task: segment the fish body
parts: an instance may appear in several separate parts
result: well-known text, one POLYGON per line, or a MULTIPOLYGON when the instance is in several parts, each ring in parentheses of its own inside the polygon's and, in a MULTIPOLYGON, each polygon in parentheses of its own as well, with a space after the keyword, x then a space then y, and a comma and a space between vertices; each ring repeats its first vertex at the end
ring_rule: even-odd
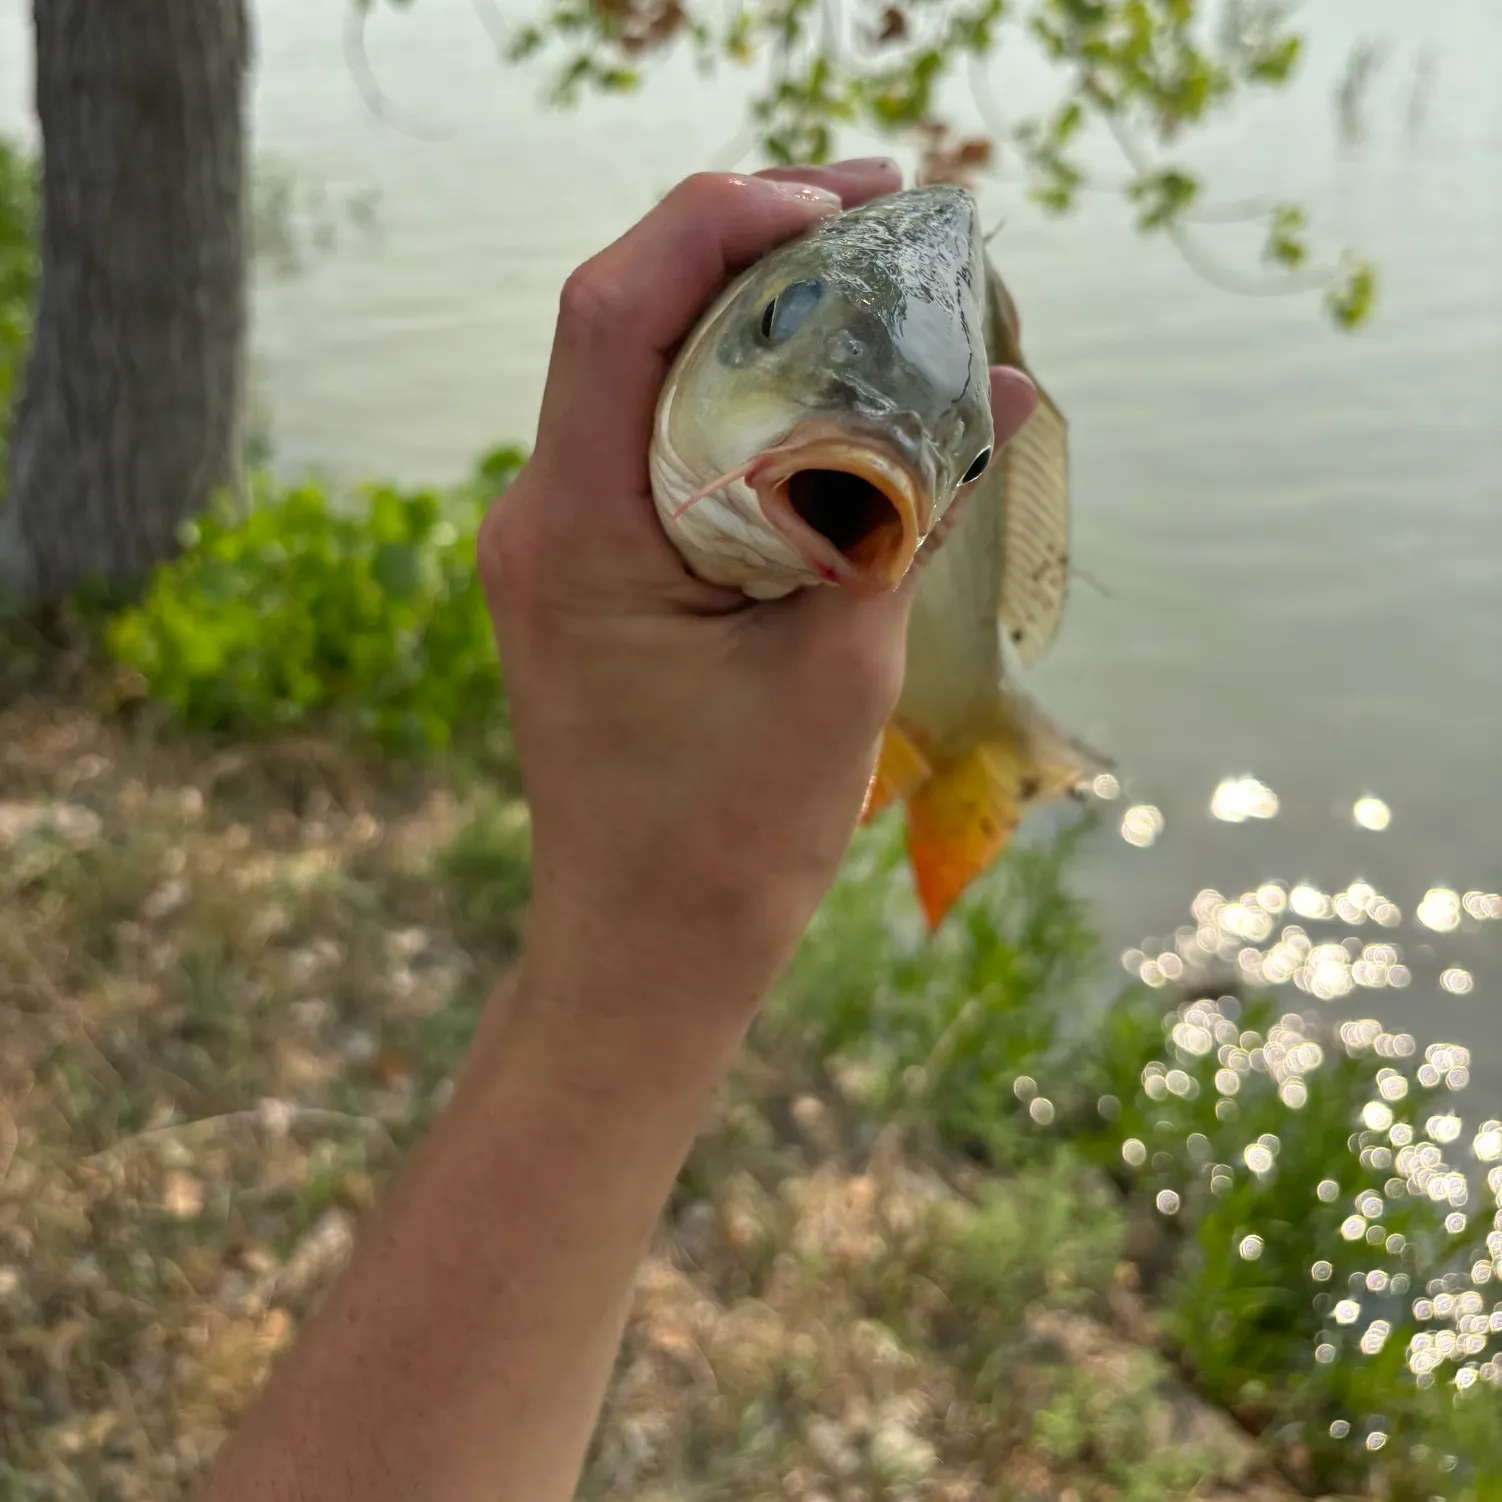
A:
POLYGON ((765 599, 824 582, 867 594, 896 587, 909 568, 918 567, 901 698, 885 732, 863 819, 905 802, 909 858, 928 925, 936 929, 959 895, 1000 855, 1029 809, 1075 790, 1110 763, 1057 730, 1008 679, 1007 653, 1027 666, 1047 650, 1062 619, 1068 584, 1069 479, 1067 422, 1023 361, 1016 307, 985 252, 974 202, 963 189, 945 185, 890 195, 836 217, 742 273, 713 304, 680 351, 659 402, 651 460, 655 503, 670 537, 697 576, 765 599), (1040 396, 1031 418, 993 460, 989 367, 1011 366, 1032 378, 1040 396))
POLYGON ((1036 705, 1009 681, 1005 658, 1010 649, 1025 666, 1037 660, 1051 643, 1062 620, 1068 589, 1069 478, 1067 421, 1022 358, 1017 311, 1000 275, 987 263, 985 341, 989 363, 1017 368, 1032 379, 1039 398, 1033 414, 924 549, 909 621, 906 670, 898 705, 886 730, 863 818, 868 821, 897 800, 907 803, 907 845, 921 904, 935 928, 964 889, 1002 853, 1022 819, 1033 807, 1071 793, 1111 764, 1105 757, 1060 732, 1036 705))

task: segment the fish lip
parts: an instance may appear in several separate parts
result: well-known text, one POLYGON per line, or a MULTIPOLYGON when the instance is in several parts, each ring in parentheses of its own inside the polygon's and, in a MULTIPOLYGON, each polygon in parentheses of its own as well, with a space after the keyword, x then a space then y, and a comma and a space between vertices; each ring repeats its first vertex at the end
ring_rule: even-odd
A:
POLYGON ((747 477, 768 521, 824 580, 866 597, 894 591, 908 572, 931 525, 933 510, 930 488, 896 447, 877 434, 853 433, 847 427, 830 424, 804 424, 766 453, 747 477), (889 501, 901 525, 901 535, 895 544, 870 563, 855 562, 799 515, 785 489, 792 476, 807 470, 827 470, 848 473, 870 484, 889 501))

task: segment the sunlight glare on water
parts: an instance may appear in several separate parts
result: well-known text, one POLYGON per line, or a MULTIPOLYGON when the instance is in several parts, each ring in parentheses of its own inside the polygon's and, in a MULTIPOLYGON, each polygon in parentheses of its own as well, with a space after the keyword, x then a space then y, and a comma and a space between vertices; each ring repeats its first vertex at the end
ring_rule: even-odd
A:
POLYGON ((1386 830, 1391 822, 1391 809, 1382 799, 1368 795, 1357 799, 1353 806, 1352 815, 1355 823, 1365 829, 1376 832, 1386 830))
POLYGON ((1249 819, 1270 819, 1277 816, 1280 801, 1274 791, 1254 777, 1243 776, 1225 779, 1217 786, 1211 798, 1210 811, 1216 819, 1229 823, 1242 823, 1249 819))

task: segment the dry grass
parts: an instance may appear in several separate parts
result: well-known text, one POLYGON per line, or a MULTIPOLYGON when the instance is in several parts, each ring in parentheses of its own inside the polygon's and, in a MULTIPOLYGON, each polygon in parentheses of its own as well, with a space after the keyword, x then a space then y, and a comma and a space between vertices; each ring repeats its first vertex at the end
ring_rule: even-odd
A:
MULTIPOLYGON (((378 768, 315 740, 227 751, 122 728, 79 709, 31 698, 0 714, 0 1499, 170 1499, 184 1494, 344 1259, 382 1185, 441 1102, 485 988, 513 955, 520 879, 507 839, 525 824, 495 792, 451 793, 436 774, 378 768)), ((595 1499, 1069 1499, 1284 1496, 1243 1434, 1182 1392, 1152 1349, 1152 1329, 1085 1181, 996 1188, 957 1169, 917 1163, 889 1138, 872 1154, 852 1151, 838 1094, 800 1089, 785 1066, 751 1060, 687 1170, 657 1250, 647 1263, 583 1493, 595 1499), (1026 1249, 1036 1212, 1085 1234, 1026 1249)))

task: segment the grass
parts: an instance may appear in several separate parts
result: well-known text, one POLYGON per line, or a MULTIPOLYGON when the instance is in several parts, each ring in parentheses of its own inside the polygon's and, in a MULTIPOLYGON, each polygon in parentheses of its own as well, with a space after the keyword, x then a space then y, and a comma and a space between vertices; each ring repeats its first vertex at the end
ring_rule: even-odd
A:
MULTIPOLYGON (((9 1044, 0 1071, 0 1442, 10 1494, 33 1498, 182 1496, 338 1268, 380 1189, 444 1096, 489 982, 515 954, 517 907, 526 895, 526 826, 513 804, 490 790, 456 798, 449 776, 401 774, 310 739, 216 750, 172 735, 143 738, 83 710, 27 698, 0 712, 5 782, 0 1008, 9 1044)), ((1145 1452, 1141 1412, 1169 1424, 1185 1389, 1167 1361, 1121 1334, 1119 1314, 1148 1328, 1121 1259, 1122 1211, 1098 1173, 1064 1152, 1011 1186, 889 1135, 874 1154, 853 1144, 863 1109, 838 1088, 797 1083, 807 1064, 780 1053, 802 977, 700 1141, 648 1263, 582 1495, 760 1497, 780 1474, 790 1496, 980 1496, 1004 1469, 1090 1497, 1122 1495, 1120 1476, 1159 1491, 1262 1464, 1244 1435, 1168 1466, 1145 1452), (1108 1432, 1093 1415, 1131 1413, 1108 1432)))
MULTIPOLYGON (((1444 1485, 1446 1456, 1497 1454, 1491 1408, 1406 1381, 1403 1361, 1310 1360, 1324 1316, 1309 1302, 1307 1260, 1338 1234, 1362 1166, 1334 1166, 1373 1071, 1360 1047, 1310 1071, 1301 1112, 1243 1086, 1233 1120, 1216 1119, 1217 1093, 1149 1091, 1181 1027, 1225 1024, 1211 1000, 1181 1004, 1164 1031, 1164 995, 1128 995, 1098 1024, 1069 1028, 1101 992, 1086 917, 1062 885, 1072 836, 1020 849, 933 947, 921 939, 890 828, 864 837, 687 1165, 648 1263, 580 1495, 601 1498, 1271 1498, 1301 1495, 1484 1496, 1444 1485), (1276 1175, 1203 1171, 1270 1123, 1281 1131, 1276 1175), (1381 1408, 1394 1438, 1384 1465, 1329 1437, 1334 1412, 1361 1426, 1381 1408), (1261 1262, 1226 1255, 1252 1226, 1266 1238, 1261 1262), (1179 1183, 1185 1208, 1172 1218, 1153 1208, 1165 1184, 1179 1183), (1142 1139, 1156 1148, 1135 1174, 1122 1143, 1142 1139), (1334 1173, 1340 1198, 1321 1200, 1313 1186, 1334 1173)), ((511 792, 435 765, 393 764, 311 736, 213 745, 31 696, 2 710, 0 1011, 9 1041, 0 1072, 0 1495, 45 1499, 182 1496, 343 1261, 383 1185, 442 1100, 491 981, 514 958, 527 886, 528 825, 511 792)), ((1411 1236, 1407 1267, 1439 1259, 1419 1203, 1387 1212, 1411 1236)))

